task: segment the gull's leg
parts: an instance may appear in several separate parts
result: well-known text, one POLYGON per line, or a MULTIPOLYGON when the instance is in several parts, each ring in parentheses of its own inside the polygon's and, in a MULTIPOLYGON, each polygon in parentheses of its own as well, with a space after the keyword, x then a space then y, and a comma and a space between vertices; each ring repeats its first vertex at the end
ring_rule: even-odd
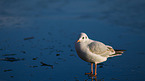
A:
POLYGON ((93 63, 91 63, 91 74, 93 74, 93 63))
POLYGON ((85 75, 89 75, 87 74, 93 75, 93 63, 91 63, 91 73, 85 73, 85 75))
POLYGON ((97 64, 95 64, 95 77, 97 74, 97 64))
POLYGON ((93 74, 93 73, 88 76, 91 76, 92 78, 95 77, 96 79, 97 75, 96 77, 97 73, 97 64, 95 62, 95 74, 93 74))

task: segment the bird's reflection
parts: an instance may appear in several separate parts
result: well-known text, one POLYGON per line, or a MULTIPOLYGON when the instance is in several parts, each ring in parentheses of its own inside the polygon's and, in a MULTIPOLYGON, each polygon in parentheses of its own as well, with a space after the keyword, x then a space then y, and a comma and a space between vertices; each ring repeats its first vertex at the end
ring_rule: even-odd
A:
POLYGON ((97 81, 97 76, 92 76, 91 79, 91 81, 97 81))
POLYGON ((88 76, 88 79, 84 80, 86 81, 90 80, 91 81, 97 81, 97 76, 88 76))
POLYGON ((104 81, 103 77, 102 79, 98 79, 98 77, 96 76, 88 76, 88 79, 84 81, 104 81))

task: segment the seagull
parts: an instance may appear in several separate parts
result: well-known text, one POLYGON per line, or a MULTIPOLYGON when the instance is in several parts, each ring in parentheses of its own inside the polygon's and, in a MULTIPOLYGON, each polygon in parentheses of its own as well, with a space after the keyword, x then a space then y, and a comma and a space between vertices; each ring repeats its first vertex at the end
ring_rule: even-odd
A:
POLYGON ((86 75, 95 76, 97 75, 97 64, 103 62, 107 60, 107 58, 117 56, 123 55, 121 54, 126 50, 114 50, 111 46, 103 44, 102 42, 97 41, 89 39, 87 35, 84 33, 80 33, 79 37, 75 44, 75 48, 78 55, 81 59, 87 62, 90 62, 91 64, 91 72, 89 73, 85 73, 86 75), (95 65, 95 74, 93 74, 93 62, 95 65))

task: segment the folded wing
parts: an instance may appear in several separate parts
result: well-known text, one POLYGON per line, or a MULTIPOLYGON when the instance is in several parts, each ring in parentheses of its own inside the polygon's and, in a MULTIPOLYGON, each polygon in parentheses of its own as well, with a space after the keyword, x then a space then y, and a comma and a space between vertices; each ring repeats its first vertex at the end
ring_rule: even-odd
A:
POLYGON ((103 56, 109 56, 110 54, 109 55, 110 51, 106 45, 100 42, 96 41, 92 42, 88 45, 90 51, 95 54, 103 56))
POLYGON ((121 54, 125 51, 123 50, 115 50, 110 46, 109 46, 97 41, 93 41, 95 42, 92 42, 88 45, 89 49, 92 53, 106 57, 112 57, 120 55, 123 55, 121 54))

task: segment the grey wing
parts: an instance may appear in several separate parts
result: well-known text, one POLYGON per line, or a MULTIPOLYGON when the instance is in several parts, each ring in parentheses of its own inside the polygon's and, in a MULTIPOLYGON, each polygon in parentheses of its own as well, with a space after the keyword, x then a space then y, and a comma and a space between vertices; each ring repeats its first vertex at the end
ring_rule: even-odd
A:
POLYGON ((88 45, 89 49, 91 52, 99 55, 103 55, 106 54, 107 51, 108 53, 108 49, 106 45, 100 42, 96 41, 92 42, 88 45))

